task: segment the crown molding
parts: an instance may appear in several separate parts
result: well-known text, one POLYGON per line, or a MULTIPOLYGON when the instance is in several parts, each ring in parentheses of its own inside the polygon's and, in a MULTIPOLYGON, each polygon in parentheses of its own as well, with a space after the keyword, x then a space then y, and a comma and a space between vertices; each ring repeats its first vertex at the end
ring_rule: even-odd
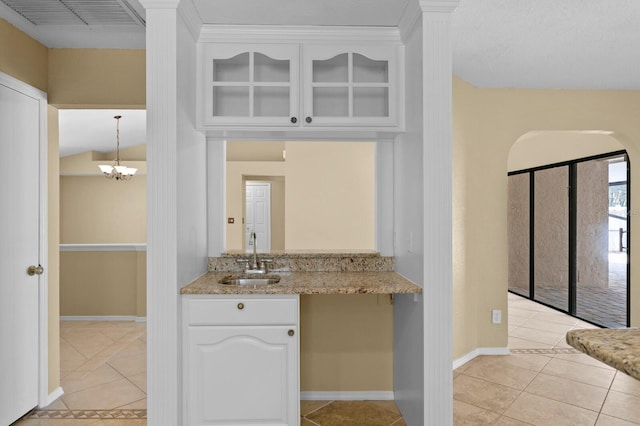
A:
POLYGON ((399 23, 398 26, 402 40, 406 43, 406 42, 409 37, 413 32, 422 15, 422 11, 419 5, 419 2, 414 0, 410 0, 407 4, 404 10, 399 23))
POLYGON ((140 4, 147 10, 150 9, 177 9, 182 0, 139 0, 140 4))
POLYGON ((406 42, 406 41, 415 29, 423 14, 449 14, 453 13, 459 4, 461 0, 410 0, 407 4, 399 22, 398 26, 402 40, 406 42))
POLYGON ((285 42, 320 42, 327 43, 364 42, 368 44, 377 42, 402 43, 398 27, 358 27, 336 26, 278 26, 256 25, 210 25, 206 24, 201 27, 199 42, 245 42, 249 40, 257 40, 262 43, 285 42))
POLYGON ((419 0, 419 5, 422 12, 427 13, 452 13, 458 6, 461 0, 419 0))
POLYGON ((203 25, 203 22, 192 0, 181 0, 178 8, 178 12, 184 21, 194 40, 198 39, 201 29, 203 25))

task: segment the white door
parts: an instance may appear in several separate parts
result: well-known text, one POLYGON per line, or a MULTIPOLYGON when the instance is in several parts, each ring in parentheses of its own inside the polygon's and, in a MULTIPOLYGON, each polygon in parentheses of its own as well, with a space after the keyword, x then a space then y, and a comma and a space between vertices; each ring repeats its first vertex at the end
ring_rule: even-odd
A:
POLYGON ((246 247, 247 251, 253 251, 253 240, 251 236, 254 231, 256 234, 256 250, 265 252, 270 250, 270 183, 265 183, 246 182, 246 203, 245 210, 246 214, 245 229, 246 247))
POLYGON ((38 404, 39 390, 39 288, 41 277, 37 274, 30 276, 27 272, 29 265, 37 266, 45 261, 40 259, 40 151, 41 99, 26 95, 7 86, 10 81, 0 74, 0 149, 0 277, 0 425, 10 424, 33 408, 38 404))

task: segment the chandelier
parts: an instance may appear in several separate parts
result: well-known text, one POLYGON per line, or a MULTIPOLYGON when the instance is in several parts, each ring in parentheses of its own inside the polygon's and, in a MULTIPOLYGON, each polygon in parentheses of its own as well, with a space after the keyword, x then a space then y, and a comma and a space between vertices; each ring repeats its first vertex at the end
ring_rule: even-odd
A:
POLYGON ((128 180, 132 178, 135 174, 137 170, 136 168, 131 168, 124 166, 120 165, 119 150, 120 141, 119 140, 119 121, 122 116, 118 115, 114 117, 117 123, 116 126, 116 157, 113 165, 100 165, 98 166, 106 178, 118 180, 128 180))

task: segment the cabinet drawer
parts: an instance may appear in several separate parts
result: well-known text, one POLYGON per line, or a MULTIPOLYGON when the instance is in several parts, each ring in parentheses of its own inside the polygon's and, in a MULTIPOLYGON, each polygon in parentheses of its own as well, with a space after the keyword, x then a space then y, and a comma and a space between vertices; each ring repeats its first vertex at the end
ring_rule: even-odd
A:
POLYGON ((185 300, 185 315, 186 325, 264 325, 297 324, 298 318, 298 296, 285 296, 276 298, 250 298, 244 297, 220 298, 191 298, 185 300))

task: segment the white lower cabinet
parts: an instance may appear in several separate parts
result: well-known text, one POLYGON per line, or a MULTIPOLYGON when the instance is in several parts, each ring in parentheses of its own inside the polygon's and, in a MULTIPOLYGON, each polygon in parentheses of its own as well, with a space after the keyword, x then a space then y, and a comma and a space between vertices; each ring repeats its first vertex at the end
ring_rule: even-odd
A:
POLYGON ((184 379, 185 389, 184 416, 186 425, 249 425, 294 426, 299 425, 299 348, 298 325, 299 295, 222 296, 183 296, 184 338, 184 379))

